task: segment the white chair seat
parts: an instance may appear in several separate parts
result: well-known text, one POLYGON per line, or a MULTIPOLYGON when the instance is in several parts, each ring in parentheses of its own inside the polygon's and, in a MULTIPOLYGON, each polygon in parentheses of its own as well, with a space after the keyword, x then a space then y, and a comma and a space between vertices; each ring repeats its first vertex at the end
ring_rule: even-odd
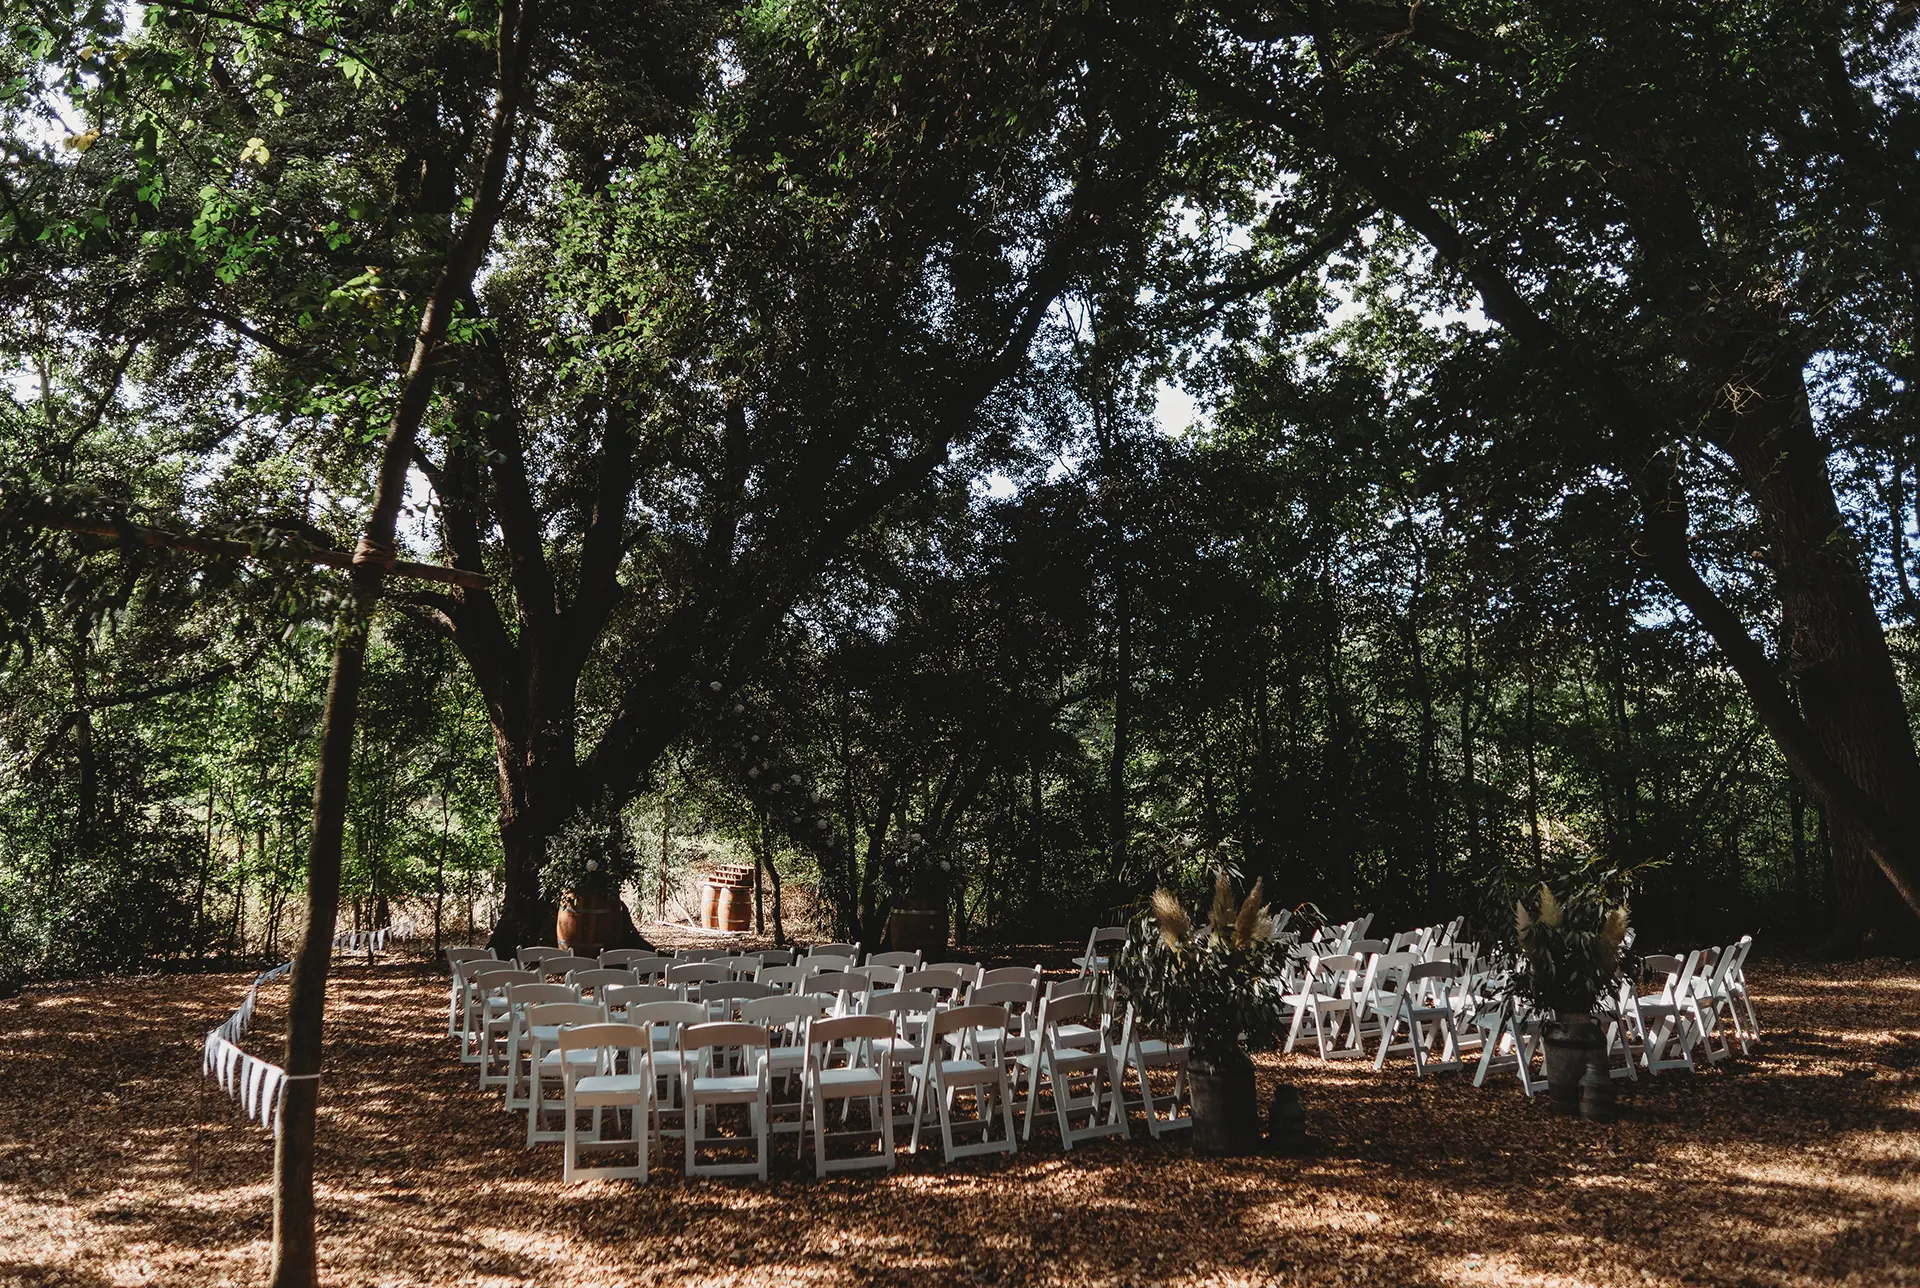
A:
POLYGON ((853 1095, 863 1094, 862 1089, 871 1089, 864 1094, 879 1095, 884 1094, 885 1086, 878 1070, 870 1068, 842 1068, 820 1069, 818 1076, 822 1087, 853 1095))
POLYGON ((612 1074, 608 1075, 595 1075, 578 1078, 574 1084, 576 1099, 583 1100, 598 1095, 613 1095, 638 1096, 642 1089, 642 1076, 629 1074, 612 1074))
MULTIPOLYGON (((566 1059, 576 1065, 594 1065, 598 1059, 598 1052, 584 1049, 567 1053, 566 1059)), ((557 1050, 550 1050, 544 1054, 541 1062, 543 1066, 558 1068, 562 1059, 562 1053, 557 1050)))
POLYGON ((1003 1076, 1000 1071, 978 1060, 960 1059, 939 1061, 940 1076, 948 1085, 969 1085, 974 1083, 997 1080, 1003 1076))
POLYGON ((756 1102, 761 1096, 761 1084, 757 1075, 716 1075, 696 1076, 693 1080, 693 1093, 702 1101, 709 1103, 740 1101, 745 1102, 756 1102))

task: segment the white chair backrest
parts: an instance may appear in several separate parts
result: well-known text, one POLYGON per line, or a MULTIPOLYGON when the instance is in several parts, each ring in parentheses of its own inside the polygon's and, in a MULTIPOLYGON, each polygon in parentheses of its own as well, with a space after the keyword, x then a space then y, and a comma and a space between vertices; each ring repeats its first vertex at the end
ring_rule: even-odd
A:
POLYGON ((568 954, 542 957, 538 967, 543 973, 564 979, 574 971, 601 969, 598 959, 568 954))
POLYGON ((755 956, 759 957, 764 966, 781 966, 794 964, 795 954, 791 949, 767 949, 758 951, 755 956))
POLYGON ((721 959, 721 963, 733 972, 736 979, 751 980, 763 963, 757 955, 737 955, 721 959))
POLYGON ((771 996, 759 999, 743 1001, 739 1008, 741 1022, 760 1024, 770 1029, 781 1028, 797 1033, 806 1022, 826 1015, 829 1008, 826 999, 815 996, 771 996))
POLYGON ((865 965, 869 967, 902 967, 910 970, 919 968, 922 963, 922 954, 917 950, 911 951, 892 951, 870 954, 865 965))
POLYGON ((871 965, 850 968, 849 973, 861 975, 870 981, 870 991, 885 991, 898 987, 905 969, 897 965, 871 965))
POLYGON ((870 982, 867 977, 844 970, 811 972, 800 986, 800 992, 808 994, 821 994, 844 997, 849 1007, 855 1010, 865 1009, 863 1003, 870 993, 870 982))
POLYGON ((978 962, 938 962, 924 965, 920 969, 947 971, 959 974, 969 986, 976 982, 983 970, 978 962))
POLYGON ((522 968, 530 968, 543 958, 569 955, 566 949, 553 945, 527 945, 516 950, 515 958, 522 968))
POLYGON ((654 1050, 668 1050, 677 1046, 677 1034, 685 1026, 706 1023, 709 1015, 701 1003, 681 1001, 662 1001, 629 1007, 627 1019, 629 1023, 646 1028, 653 1033, 654 1050))
POLYGON ((959 973, 947 970, 923 969, 906 973, 899 978, 898 987, 903 990, 932 992, 943 995, 942 1001, 950 1001, 958 997, 967 987, 969 980, 959 973))
POLYGON ((735 1017, 742 1003, 771 997, 775 993, 770 985, 750 982, 729 982, 703 985, 700 1002, 708 1007, 711 1015, 716 1019, 731 1019, 735 1017))
POLYGON ((636 962, 658 958, 657 950, 634 948, 605 949, 600 955, 599 960, 603 966, 627 968, 636 962))
POLYGON ((510 1007, 518 1008, 538 1004, 576 1002, 581 1000, 578 992, 571 985, 547 983, 510 984, 507 989, 507 996, 510 1007))
POLYGON ((556 1002, 531 1005, 525 1013, 525 1024, 529 1027, 561 1026, 604 1023, 607 1019, 605 1008, 595 1003, 569 1002, 556 1002))
POLYGON ((978 986, 989 986, 1012 982, 1024 981, 1030 984, 1037 992, 1042 975, 1041 969, 1037 964, 1031 967, 1019 966, 1010 966, 983 970, 978 980, 978 986))
POLYGON ((843 955, 839 954, 813 953, 802 959, 798 964, 807 966, 810 970, 843 972, 851 970, 856 963, 855 957, 850 954, 843 955))
POLYGON ((827 942, 813 945, 807 952, 808 957, 828 956, 848 958, 850 961, 858 959, 861 947, 860 943, 827 942))
POLYGON ((1000 1007, 1011 1017, 1025 1018, 1033 1014, 1037 1006, 1036 989, 1028 983, 1012 982, 992 985, 978 985, 969 992, 966 999, 966 1005, 983 1005, 1000 1007))
POLYGON ((683 990, 676 987, 646 984, 613 985, 603 990, 600 999, 608 1009, 610 1017, 631 1007, 661 1002, 685 1000, 683 990))
POLYGON ((595 993, 605 987, 634 984, 638 982, 634 974, 623 968, 600 967, 592 969, 576 970, 567 975, 567 982, 585 993, 595 993))
POLYGON ((942 1038, 949 1034, 959 1032, 971 1035, 981 1030, 1004 1032, 1009 1023, 1008 1013, 1002 1007, 986 1005, 964 1005, 937 1011, 932 1013, 926 1059, 930 1062, 938 1057, 942 1038))
POLYGON ((664 981, 669 985, 699 984, 732 982, 732 973, 726 966, 713 962, 691 962, 668 967, 664 981))
POLYGON ((698 1070, 731 1067, 731 1053, 739 1051, 741 1067, 754 1069, 754 1055, 770 1049, 771 1037, 768 1029, 760 1025, 723 1021, 687 1025, 679 1030, 678 1041, 683 1067, 696 1061, 698 1070))
POLYGON ((766 984, 782 992, 794 992, 810 974, 814 973, 812 968, 804 965, 785 965, 775 966, 763 965, 755 975, 756 982, 766 984))
POLYGON ((879 1043, 879 1067, 885 1068, 891 1057, 891 1049, 885 1041, 895 1036, 895 1026, 891 1017, 882 1015, 862 1015, 831 1018, 814 1018, 806 1023, 801 1037, 807 1048, 806 1064, 809 1080, 821 1070, 832 1066, 838 1052, 844 1048, 849 1066, 857 1066, 872 1059, 875 1043, 879 1043))
POLYGON ((476 971, 468 978, 477 987, 488 993, 505 996, 505 990, 513 985, 542 983, 546 982, 543 974, 537 970, 516 970, 509 967, 498 969, 488 969, 476 971))

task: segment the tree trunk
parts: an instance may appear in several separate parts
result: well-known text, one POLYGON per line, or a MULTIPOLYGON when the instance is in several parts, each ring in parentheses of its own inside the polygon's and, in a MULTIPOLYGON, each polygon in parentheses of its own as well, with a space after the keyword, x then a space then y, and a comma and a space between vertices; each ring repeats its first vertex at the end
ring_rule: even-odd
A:
POLYGON ((344 828, 349 802, 355 728, 371 615, 394 557, 394 536, 416 437, 433 395, 433 364, 457 303, 467 296, 502 212, 501 195, 516 135, 532 8, 507 0, 501 5, 497 43, 498 96, 490 124, 484 162, 468 223, 455 241, 425 305, 380 460, 367 526, 354 554, 349 603, 337 633, 322 723, 309 850, 306 925, 290 979, 284 1065, 286 1074, 276 1147, 272 1288, 308 1288, 318 1280, 313 1174, 326 984, 338 907, 344 828))
POLYGON ((1129 815, 1126 779, 1133 713, 1132 694, 1132 612, 1130 582, 1125 565, 1124 538, 1120 538, 1117 557, 1115 613, 1116 621, 1114 678, 1114 726, 1107 773, 1109 804, 1109 836, 1108 881, 1116 884, 1124 875, 1128 849, 1129 815))
POLYGON ((1841 517, 1799 368, 1781 363, 1760 379, 1752 410, 1736 417, 1724 440, 1765 524, 1781 599, 1780 651, 1807 726, 1830 761, 1905 833, 1907 852, 1879 856, 1910 882, 1908 892, 1898 890, 1858 825, 1844 818, 1833 818, 1837 933, 1865 944, 1913 940, 1920 930, 1909 901, 1913 884, 1920 884, 1920 856, 1910 847, 1920 836, 1920 769, 1903 696, 1856 546, 1841 517))

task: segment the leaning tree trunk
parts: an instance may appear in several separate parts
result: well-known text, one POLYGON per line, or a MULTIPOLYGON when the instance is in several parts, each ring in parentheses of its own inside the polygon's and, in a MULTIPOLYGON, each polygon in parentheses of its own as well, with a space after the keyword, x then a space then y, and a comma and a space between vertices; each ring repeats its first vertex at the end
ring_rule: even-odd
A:
POLYGON ((382 449, 371 512, 354 556, 349 604, 337 634, 323 716, 308 865, 308 905, 304 933, 290 980, 284 1063, 287 1075, 276 1143, 272 1288, 307 1288, 318 1280, 313 1179, 326 985, 337 913, 343 837, 349 794, 353 740, 370 617, 395 558, 394 535, 416 437, 433 394, 433 363, 457 302, 466 296, 502 211, 501 194, 515 135, 532 9, 507 0, 501 6, 498 45, 499 90, 479 186, 468 223, 456 240, 423 311, 392 423, 382 449))
MULTIPOLYGON (((1829 758, 1871 799, 1914 836, 1920 836, 1920 759, 1884 631, 1860 562, 1860 553, 1841 516, 1799 371, 1782 366, 1763 387, 1757 412, 1743 417, 1725 442, 1767 528, 1781 601, 1779 652, 1808 726, 1829 758)), ((1837 895, 1836 944, 1848 949, 1886 937, 1911 939, 1920 926, 1858 828, 1837 819, 1834 852, 1837 895)), ((1884 856, 1915 878, 1911 855, 1884 856)))

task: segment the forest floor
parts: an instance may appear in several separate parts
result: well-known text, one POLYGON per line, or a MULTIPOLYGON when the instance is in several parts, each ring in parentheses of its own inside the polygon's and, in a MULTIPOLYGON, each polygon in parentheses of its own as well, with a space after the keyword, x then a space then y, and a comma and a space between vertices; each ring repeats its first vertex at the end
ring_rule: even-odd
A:
MULTIPOLYGON (((1557 1116, 1523 1098, 1510 1076, 1477 1091, 1455 1074, 1415 1081, 1405 1061, 1381 1074, 1303 1057, 1261 1058, 1262 1093, 1283 1077, 1300 1085, 1318 1151, 1306 1159, 1199 1160, 1178 1141, 1108 1141, 1062 1154, 1049 1120, 1016 1158, 940 1164, 937 1150, 904 1160, 900 1173, 811 1180, 786 1137, 770 1183, 684 1180, 671 1147, 651 1182, 562 1187, 558 1145, 523 1150, 524 1120, 479 1091, 445 1032, 445 984, 424 964, 341 965, 333 979, 318 1166, 324 1282, 334 1285, 898 1284, 1867 1285, 1920 1284, 1920 965, 1878 961, 1839 967, 1755 961, 1749 971, 1766 1038, 1757 1052, 1711 1070, 1622 1087, 1623 1120, 1605 1128, 1557 1116)), ((198 1073, 202 1034, 236 1006, 248 976, 211 974, 38 988, 0 1003, 0 1285, 258 1284, 265 1281, 271 1226, 272 1139, 198 1073)), ((249 1049, 273 1057, 285 986, 267 986, 249 1049)))

